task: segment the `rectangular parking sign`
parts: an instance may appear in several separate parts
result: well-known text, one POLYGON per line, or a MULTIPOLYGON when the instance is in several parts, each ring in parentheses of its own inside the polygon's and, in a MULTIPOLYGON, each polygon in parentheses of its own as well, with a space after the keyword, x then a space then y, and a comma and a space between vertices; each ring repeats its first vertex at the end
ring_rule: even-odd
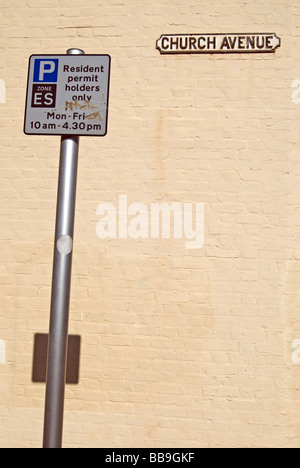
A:
POLYGON ((107 132, 110 67, 111 60, 109 55, 31 55, 29 62, 24 132, 29 135, 67 135, 90 136, 105 136, 107 132))

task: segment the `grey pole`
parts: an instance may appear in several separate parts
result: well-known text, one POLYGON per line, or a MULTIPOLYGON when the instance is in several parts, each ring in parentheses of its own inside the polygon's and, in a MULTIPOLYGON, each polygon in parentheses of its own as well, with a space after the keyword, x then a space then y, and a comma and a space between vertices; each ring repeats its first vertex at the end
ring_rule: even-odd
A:
MULTIPOLYGON (((79 136, 62 136, 61 141, 56 220, 51 302, 50 326, 49 331, 46 390, 45 404, 43 448, 61 448, 62 442, 64 403, 68 333, 69 311, 73 242, 77 174, 79 140, 79 136)), ((85 53, 81 50, 75 49, 68 49, 67 55, 80 55, 85 53)))

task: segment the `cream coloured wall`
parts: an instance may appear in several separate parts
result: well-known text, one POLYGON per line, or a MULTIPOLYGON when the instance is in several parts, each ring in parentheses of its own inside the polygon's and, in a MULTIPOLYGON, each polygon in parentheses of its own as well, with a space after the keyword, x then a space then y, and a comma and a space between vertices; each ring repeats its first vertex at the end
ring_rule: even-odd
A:
POLYGON ((34 334, 48 332, 59 143, 59 137, 24 136, 23 121, 28 59, 31 54, 58 54, 76 46, 91 54, 109 54, 112 59, 108 135, 104 138, 81 138, 79 163, 70 322, 70 333, 81 335, 80 384, 66 386, 64 447, 299 447, 300 301, 299 202, 300 198, 299 133, 300 91, 299 38, 300 4, 294 0, 211 1, 195 0, 112 0, 63 0, 31 0, 1 1, 0 128, 1 167, 0 178, 0 447, 40 447, 42 438, 44 395, 44 384, 31 382, 34 334), (117 208, 120 196, 127 196, 128 204, 143 203, 149 211, 152 203, 204 203, 204 247, 191 250, 185 249, 185 239, 120 238, 104 239, 97 237, 98 205, 107 201, 117 208), (162 56, 156 49, 156 41, 162 34, 275 32, 283 42, 275 54, 162 56))

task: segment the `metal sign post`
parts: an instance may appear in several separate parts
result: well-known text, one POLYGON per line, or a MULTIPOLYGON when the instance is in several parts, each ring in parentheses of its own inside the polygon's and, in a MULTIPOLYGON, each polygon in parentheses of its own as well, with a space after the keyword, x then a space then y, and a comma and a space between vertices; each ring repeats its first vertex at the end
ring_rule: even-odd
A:
POLYGON ((69 311, 75 208, 78 159, 79 136, 105 136, 107 131, 109 86, 110 74, 110 55, 86 55, 81 49, 69 49, 66 55, 34 55, 30 57, 29 66, 24 127, 24 132, 29 135, 61 135, 61 142, 55 236, 51 304, 50 326, 49 333, 43 444, 43 448, 60 448, 62 444, 64 401, 68 336, 69 311))
MULTIPOLYGON (((52 286, 50 323, 48 346, 48 355, 44 425, 43 448, 60 448, 62 444, 64 401, 68 331, 71 276, 76 191, 78 159, 79 136, 62 136, 61 141, 60 160, 57 203, 55 238, 52 286)), ((70 49, 67 54, 84 54, 82 50, 70 49)))

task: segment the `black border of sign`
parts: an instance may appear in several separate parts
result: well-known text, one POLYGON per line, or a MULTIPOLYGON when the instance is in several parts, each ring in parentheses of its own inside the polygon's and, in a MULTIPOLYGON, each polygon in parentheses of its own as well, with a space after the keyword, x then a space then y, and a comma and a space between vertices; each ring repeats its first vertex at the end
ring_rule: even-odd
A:
POLYGON ((185 33, 180 33, 178 34, 162 34, 156 42, 156 48, 160 53, 162 55, 201 55, 212 54, 210 55, 219 54, 225 55, 228 54, 257 54, 276 53, 277 48, 281 47, 281 37, 278 37, 276 33, 192 33, 183 34, 185 33), (227 50, 222 51, 218 50, 214 51, 164 51, 158 46, 158 42, 165 36, 171 37, 202 36, 200 35, 209 36, 228 36, 232 35, 237 36, 264 35, 273 35, 279 40, 279 44, 275 48, 274 50, 227 50))
MULTIPOLYGON (((30 62, 33 57, 71 57, 71 55, 65 54, 57 54, 33 54, 29 57, 28 62, 27 82, 26 93, 25 108, 25 112, 23 130, 24 134, 32 136, 71 136, 86 137, 84 136, 93 137, 103 137, 107 135, 108 129, 108 116, 109 106, 107 105, 106 119, 106 130, 105 134, 101 135, 91 135, 84 133, 83 134, 77 133, 76 134, 72 133, 64 134, 66 133, 26 133, 25 129, 27 117, 27 105, 29 89, 30 62)), ((104 57, 104 56, 109 58, 108 82, 107 97, 107 104, 109 104, 110 86, 111 62, 111 56, 108 54, 82 54, 78 55, 72 55, 72 57, 85 57, 100 56, 104 57)))

